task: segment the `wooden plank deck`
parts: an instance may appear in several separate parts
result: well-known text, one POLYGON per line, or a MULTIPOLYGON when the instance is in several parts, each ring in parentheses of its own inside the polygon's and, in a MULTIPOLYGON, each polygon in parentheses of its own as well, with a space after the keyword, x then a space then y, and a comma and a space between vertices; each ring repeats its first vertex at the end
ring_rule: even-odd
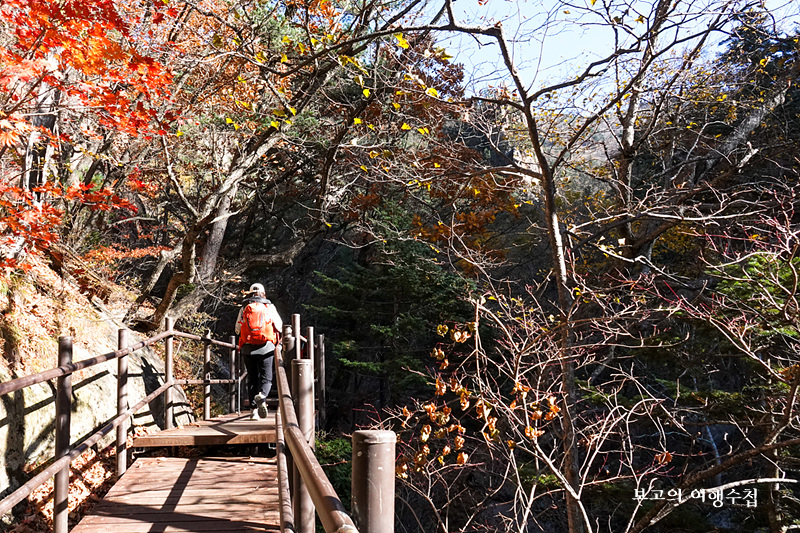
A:
POLYGON ((277 468, 274 458, 250 457, 211 457, 207 458, 138 458, 110 491, 70 533, 102 533, 241 532, 263 531, 278 532, 279 514, 277 468))
POLYGON ((276 441, 274 409, 270 409, 270 413, 265 420, 253 421, 249 419, 250 413, 241 413, 222 416, 208 421, 200 421, 180 427, 134 438, 133 447, 199 446, 206 445, 222 445, 272 443, 276 441))

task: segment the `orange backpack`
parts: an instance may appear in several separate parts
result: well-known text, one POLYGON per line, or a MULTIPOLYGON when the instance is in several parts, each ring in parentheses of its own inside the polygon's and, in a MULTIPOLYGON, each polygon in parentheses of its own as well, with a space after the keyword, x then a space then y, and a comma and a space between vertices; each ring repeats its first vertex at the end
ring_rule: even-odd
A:
POLYGON ((242 315, 242 325, 240 333, 239 346, 246 344, 257 345, 261 345, 271 341, 273 344, 277 342, 277 336, 273 322, 268 316, 268 309, 265 303, 258 302, 250 302, 244 309, 242 315))

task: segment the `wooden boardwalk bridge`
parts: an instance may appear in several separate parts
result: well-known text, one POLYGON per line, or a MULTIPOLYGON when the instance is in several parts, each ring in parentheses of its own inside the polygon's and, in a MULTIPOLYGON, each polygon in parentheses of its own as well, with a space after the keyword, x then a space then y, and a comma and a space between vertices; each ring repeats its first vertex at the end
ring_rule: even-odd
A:
POLYGON ((276 462, 274 458, 250 457, 159 458, 138 458, 98 505, 73 529, 72 533, 222 532, 281 531, 276 462))
POLYGON ((56 379, 55 455, 51 464, 0 501, 0 515, 5 514, 48 479, 54 477, 54 532, 68 533, 69 463, 115 430, 118 481, 99 504, 71 530, 75 533, 207 532, 269 531, 279 533, 314 533, 316 516, 327 533, 391 533, 394 528, 394 433, 385 431, 357 431, 353 437, 353 519, 349 516, 314 455, 313 449, 317 411, 315 407, 315 380, 324 385, 324 337, 315 338, 310 327, 305 337, 294 332, 300 332, 300 315, 292 315, 292 326, 285 326, 282 344, 276 348, 275 377, 279 403, 265 420, 255 421, 240 410, 242 373, 235 341, 224 342, 176 331, 168 318, 164 332, 133 345, 127 345, 127 330, 120 330, 119 350, 73 363, 71 337, 59 339, 59 366, 47 371, 0 383, 0 396, 49 380, 56 379), (71 375, 78 370, 117 360, 118 415, 79 444, 72 443, 70 432, 71 375), (226 446, 243 450, 241 456, 178 457, 140 457, 128 466, 128 423, 132 415, 164 394, 164 431, 133 438, 133 447, 226 446), (163 385, 131 407, 127 393, 127 356, 136 350, 164 341, 165 368, 163 385), (204 377, 199 380, 176 380, 173 375, 172 342, 176 336, 204 342, 205 351, 204 377), (204 385, 204 419, 175 428, 171 390, 177 385, 204 385), (210 418, 211 384, 229 385, 231 398, 229 415, 210 418), (230 378, 214 380, 210 374, 210 357, 212 344, 229 351, 230 378), (274 457, 247 456, 248 445, 274 444, 274 457))

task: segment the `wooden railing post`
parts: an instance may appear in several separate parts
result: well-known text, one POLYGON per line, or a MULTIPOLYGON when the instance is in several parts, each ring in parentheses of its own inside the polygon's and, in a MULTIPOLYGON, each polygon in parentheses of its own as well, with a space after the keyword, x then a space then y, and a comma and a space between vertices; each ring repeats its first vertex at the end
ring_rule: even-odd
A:
MULTIPOLYGON (((128 408, 128 395, 127 391, 128 371, 128 355, 123 355, 118 358, 117 393, 118 391, 117 406, 117 414, 121 416, 128 408)), ((125 420, 116 428, 116 468, 117 476, 121 476, 126 472, 127 466, 127 437, 129 421, 125 420)), ((128 340, 128 330, 124 329, 118 329, 118 349, 121 350, 127 346, 128 340)))
POLYGON ((297 359, 301 358, 302 349, 302 345, 300 323, 300 314, 293 314, 291 322, 293 334, 295 338, 294 350, 291 354, 287 353, 286 355, 289 360, 293 359, 297 359))
POLYGON ((316 376, 316 392, 318 403, 318 407, 319 427, 324 429, 326 420, 326 406, 327 398, 326 391, 325 354, 324 335, 320 333, 317 337, 317 348, 315 352, 315 357, 314 364, 316 376))
MULTIPOLYGON (((165 383, 169 383, 174 380, 173 361, 173 336, 171 335, 165 339, 165 383)), ((165 429, 172 429, 174 426, 174 416, 172 405, 172 387, 168 387, 164 394, 165 418, 165 429)), ((172 331, 174 322, 171 317, 166 317, 165 322, 165 331, 172 331)))
MULTIPOLYGON (((208 333, 204 338, 204 354, 203 377, 204 380, 211 380, 211 361, 210 363, 211 349, 210 337, 208 333)), ((204 385, 204 396, 203 419, 208 420, 211 418, 210 413, 211 389, 211 384, 207 382, 204 385)))
MULTIPOLYGON (((311 326, 306 326, 306 337, 307 341, 305 359, 311 361, 312 376, 311 379, 312 387, 310 399, 311 405, 312 426, 316 430, 316 387, 314 382, 316 377, 314 361, 315 362, 316 357, 315 353, 314 332, 314 328, 311 326)), ((310 443, 313 450, 315 447, 315 443, 313 437, 310 443)))
POLYGON ((283 337, 282 342, 282 352, 285 356, 291 353, 294 347, 295 339, 294 340, 292 325, 284 324, 282 333, 283 337))
MULTIPOLYGON (((304 437, 313 449, 314 443, 314 430, 313 361, 309 359, 294 359, 291 364, 292 370, 292 396, 294 400, 298 423, 300 429, 304 437)), ((293 495, 293 504, 296 529, 297 533, 315 533, 315 509, 309 493, 298 470, 295 468, 294 472, 293 495)))
MULTIPOLYGON (((57 378, 56 395, 55 444, 55 455, 57 459, 68 454, 70 450, 70 443, 71 435, 70 428, 72 388, 71 373, 57 378)), ((54 474, 54 533, 68 533, 68 509, 70 465, 68 462, 62 469, 54 474)), ((68 365, 72 363, 73 346, 72 337, 62 336, 59 340, 58 366, 68 365)))
POLYGON ((307 344, 306 347, 306 353, 305 357, 313 362, 315 360, 314 329, 312 326, 307 326, 306 331, 307 344))
MULTIPOLYGON (((232 335, 229 339, 230 344, 234 346, 229 351, 229 367, 230 377, 232 380, 236 380, 238 376, 238 372, 236 366, 236 337, 232 335)), ((237 404, 237 391, 236 382, 232 382, 229 387, 230 399, 230 404, 229 409, 230 413, 238 412, 237 404)))
POLYGON ((354 523, 360 533, 394 533, 395 462, 396 435, 393 431, 370 430, 355 431, 352 438, 352 509, 354 523))

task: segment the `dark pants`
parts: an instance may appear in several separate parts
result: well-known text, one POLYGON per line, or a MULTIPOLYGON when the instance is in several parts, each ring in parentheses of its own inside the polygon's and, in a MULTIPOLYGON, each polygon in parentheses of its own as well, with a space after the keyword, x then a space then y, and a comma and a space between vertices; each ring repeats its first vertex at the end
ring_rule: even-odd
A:
POLYGON ((248 376, 248 390, 252 408, 254 408, 254 398, 260 392, 268 396, 272 386, 273 377, 274 355, 274 350, 263 354, 253 353, 247 348, 251 345, 244 345, 242 348, 242 355, 248 376))

